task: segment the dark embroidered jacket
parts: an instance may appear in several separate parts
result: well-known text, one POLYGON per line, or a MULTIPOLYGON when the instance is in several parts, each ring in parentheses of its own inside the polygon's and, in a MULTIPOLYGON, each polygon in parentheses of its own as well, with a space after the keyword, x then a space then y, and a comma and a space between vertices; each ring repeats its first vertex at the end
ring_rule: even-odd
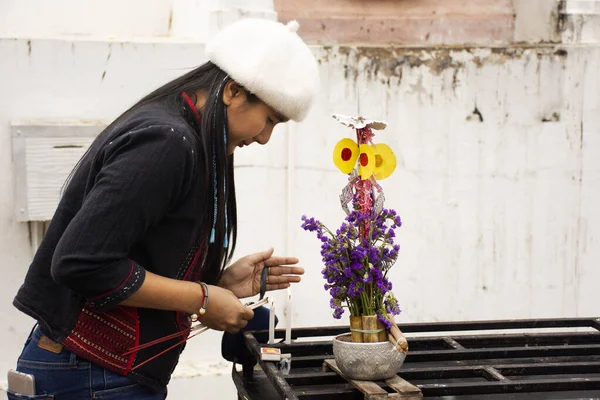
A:
POLYGON ((200 231, 200 220, 204 211, 200 209, 202 191, 206 189, 197 170, 199 165, 194 115, 182 99, 179 110, 169 110, 165 104, 157 103, 144 106, 124 118, 101 140, 95 141, 68 185, 23 284, 14 300, 15 306, 38 321, 44 333, 80 356, 157 390, 164 391, 184 346, 179 346, 133 371, 133 367, 179 341, 171 340, 123 357, 128 348, 189 328, 187 317, 183 313, 118 306, 141 286, 147 270, 170 278, 196 280, 206 252, 205 233, 200 231))

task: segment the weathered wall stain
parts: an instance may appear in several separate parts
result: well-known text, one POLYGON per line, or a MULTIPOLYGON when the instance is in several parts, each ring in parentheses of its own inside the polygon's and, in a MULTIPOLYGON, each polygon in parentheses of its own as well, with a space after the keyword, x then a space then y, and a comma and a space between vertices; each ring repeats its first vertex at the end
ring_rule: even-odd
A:
POLYGON ((458 85, 457 72, 469 65, 475 65, 478 69, 488 65, 501 65, 511 61, 527 59, 547 60, 564 63, 568 55, 568 51, 557 46, 530 46, 483 48, 473 47, 419 48, 341 46, 337 47, 326 46, 321 48, 317 53, 319 64, 328 63, 338 58, 343 60, 344 77, 355 82, 359 75, 364 75, 371 80, 379 79, 383 82, 390 83, 389 77, 397 77, 400 84, 403 69, 425 68, 437 77, 448 70, 454 70, 453 79, 453 86, 458 85))
POLYGON ((568 23, 569 19, 566 13, 566 0, 558 0, 558 4, 556 14, 556 20, 554 21, 557 33, 562 34, 568 27, 568 23))
POLYGON ((483 115, 476 105, 475 106, 475 107, 472 113, 473 114, 468 115, 466 119, 468 121, 473 121, 475 120, 479 122, 484 122, 484 118, 483 115))
POLYGON ((560 119, 561 117, 559 112, 553 112, 551 115, 542 117, 541 122, 545 123, 552 122, 560 122, 560 119))
POLYGON ((112 44, 109 43, 108 46, 108 53, 105 62, 104 70, 102 74, 101 81, 102 82, 104 81, 107 71, 108 67, 108 64, 111 58, 112 54, 112 44))

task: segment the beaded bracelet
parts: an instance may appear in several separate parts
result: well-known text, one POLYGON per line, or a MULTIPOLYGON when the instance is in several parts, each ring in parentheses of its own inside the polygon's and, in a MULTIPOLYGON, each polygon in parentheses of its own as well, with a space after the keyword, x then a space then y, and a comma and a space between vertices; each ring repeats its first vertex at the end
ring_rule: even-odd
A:
POLYGON ((209 296, 208 290, 208 286, 206 283, 202 282, 195 282, 197 283, 201 286, 203 294, 203 303, 200 308, 198 312, 198 314, 193 314, 190 316, 193 322, 194 321, 195 322, 199 320, 200 316, 205 314, 208 306, 209 296))

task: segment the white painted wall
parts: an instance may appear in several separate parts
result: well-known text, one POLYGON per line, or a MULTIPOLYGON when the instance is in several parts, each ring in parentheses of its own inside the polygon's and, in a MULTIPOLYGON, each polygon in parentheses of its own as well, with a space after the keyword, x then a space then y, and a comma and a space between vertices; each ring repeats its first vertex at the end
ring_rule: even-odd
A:
MULTIPOLYGON (((387 205, 397 209, 405 221, 399 237, 403 252, 391 276, 403 310, 402 321, 578 316, 600 315, 596 286, 600 279, 600 213, 596 205, 600 203, 600 47, 598 41, 582 46, 575 41, 559 48, 529 46, 506 49, 441 50, 314 48, 321 63, 322 89, 315 108, 305 123, 278 127, 269 146, 243 149, 237 157, 240 232, 238 256, 274 245, 277 253, 299 255, 308 271, 304 282, 294 289, 294 326, 327 325, 346 322, 331 319, 326 294, 322 289, 317 239, 299 229, 301 214, 315 216, 334 226, 344 217, 336 198, 346 179, 331 164, 330 153, 338 139, 354 134, 329 117, 333 112, 350 113, 357 111, 357 92, 361 92, 361 112, 389 120, 389 128, 377 137, 393 147, 400 161, 396 173, 382 183, 388 198, 387 205), (483 117, 482 123, 473 112, 476 107, 483 117)), ((26 119, 111 120, 143 94, 205 60, 202 43, 182 39, 186 34, 162 38, 164 12, 187 0, 164 1, 143 9, 131 30, 119 26, 124 36, 140 32, 144 40, 98 40, 110 36, 109 29, 89 27, 94 35, 73 39, 78 23, 70 21, 42 29, 29 25, 13 37, 8 30, 0 30, 0 171, 0 221, 0 317, 5 323, 0 326, 0 382, 6 370, 12 367, 33 322, 11 306, 12 299, 25 274, 31 256, 28 226, 14 220, 10 121, 26 119), (55 28, 69 27, 66 37, 55 28)), ((235 396, 227 365, 220 357, 220 334, 213 331, 193 340, 187 349, 170 388, 171 398, 186 399, 189 392, 206 391, 227 399, 235 396)), ((19 18, 26 18, 18 3, 33 8, 33 0, 0 0, 0 20, 7 9, 19 18)), ((283 323, 283 295, 275 296, 283 323)), ((268 2, 262 2, 258 11, 269 17, 268 2)), ((224 9, 244 14, 229 2, 224 9)), ((76 7, 74 0, 63 0, 59 4, 76 7)), ((186 5, 200 7, 200 1, 186 5)))
POLYGON ((103 40, 160 40, 166 38, 181 40, 190 40, 203 41, 221 27, 242 17, 257 17, 275 19, 277 14, 273 11, 273 0, 78 0, 62 0, 58 1, 36 0, 0 0, 0 37, 53 38, 93 38, 103 40))
POLYGON ((134 36, 155 36, 168 34, 170 14, 172 7, 173 0, 130 0, 126 1, 114 0, 66 0, 56 1, 34 0, 1 0, 0 5, 0 32, 2 36, 31 37, 84 36, 113 37, 134 36))
MULTIPOLYGON (((413 321, 590 315, 600 312, 595 288, 600 277, 598 240, 600 217, 596 205, 600 203, 600 82, 597 76, 600 59, 599 47, 566 47, 567 56, 551 47, 504 51, 487 49, 447 51, 397 51, 396 57, 414 56, 427 62, 419 67, 396 66, 396 76, 390 78, 384 73, 392 59, 378 48, 379 63, 368 61, 369 52, 320 52, 327 61, 324 71, 323 111, 314 114, 294 138, 297 144, 293 211, 319 216, 334 225, 342 216, 334 200, 345 179, 331 167, 329 152, 342 134, 352 134, 328 121, 326 116, 335 110, 355 110, 357 85, 363 95, 360 104, 364 113, 389 120, 389 129, 378 136, 395 150, 401 161, 397 172, 382 183, 390 205, 397 209, 405 222, 399 239, 404 249, 392 277, 405 312, 403 319, 413 321), (357 72, 356 78, 344 79, 344 65, 350 65, 350 76, 357 72), (451 66, 436 72, 427 64, 451 66), (477 107, 484 122, 472 113, 477 107)), ((318 264, 316 241, 302 232, 293 231, 292 244, 313 263, 318 264)), ((299 291, 297 298, 315 302, 315 293, 299 291)), ((317 301, 324 304, 324 294, 317 301)))

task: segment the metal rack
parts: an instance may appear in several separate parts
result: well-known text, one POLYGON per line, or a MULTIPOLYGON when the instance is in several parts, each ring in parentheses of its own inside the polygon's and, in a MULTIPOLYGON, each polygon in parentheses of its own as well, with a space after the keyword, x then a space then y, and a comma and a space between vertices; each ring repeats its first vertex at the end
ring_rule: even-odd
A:
MULTIPOLYGON (((409 341, 409 354, 398 376, 420 388, 425 398, 441 398, 452 395, 454 399, 495 398, 501 399, 600 398, 600 318, 566 318, 562 319, 542 319, 433 323, 399 324, 409 341), (518 332, 495 332, 499 330, 518 330, 518 332), (548 327, 552 332, 539 330, 548 327), (436 335, 424 337, 432 332, 436 335)), ((246 332, 244 337, 247 353, 243 371, 233 370, 232 374, 240 399, 364 399, 364 395, 335 372, 322 370, 324 360, 333 358, 331 337, 350 331, 348 327, 320 327, 293 329, 293 339, 303 339, 288 345, 281 343, 269 346, 281 348, 282 353, 292 353, 292 371, 284 377, 274 362, 261 362, 259 352, 268 335, 265 331, 246 332)), ((276 330, 276 338, 283 339, 284 331, 276 330)), ((378 383, 385 389, 385 383, 378 383)))

